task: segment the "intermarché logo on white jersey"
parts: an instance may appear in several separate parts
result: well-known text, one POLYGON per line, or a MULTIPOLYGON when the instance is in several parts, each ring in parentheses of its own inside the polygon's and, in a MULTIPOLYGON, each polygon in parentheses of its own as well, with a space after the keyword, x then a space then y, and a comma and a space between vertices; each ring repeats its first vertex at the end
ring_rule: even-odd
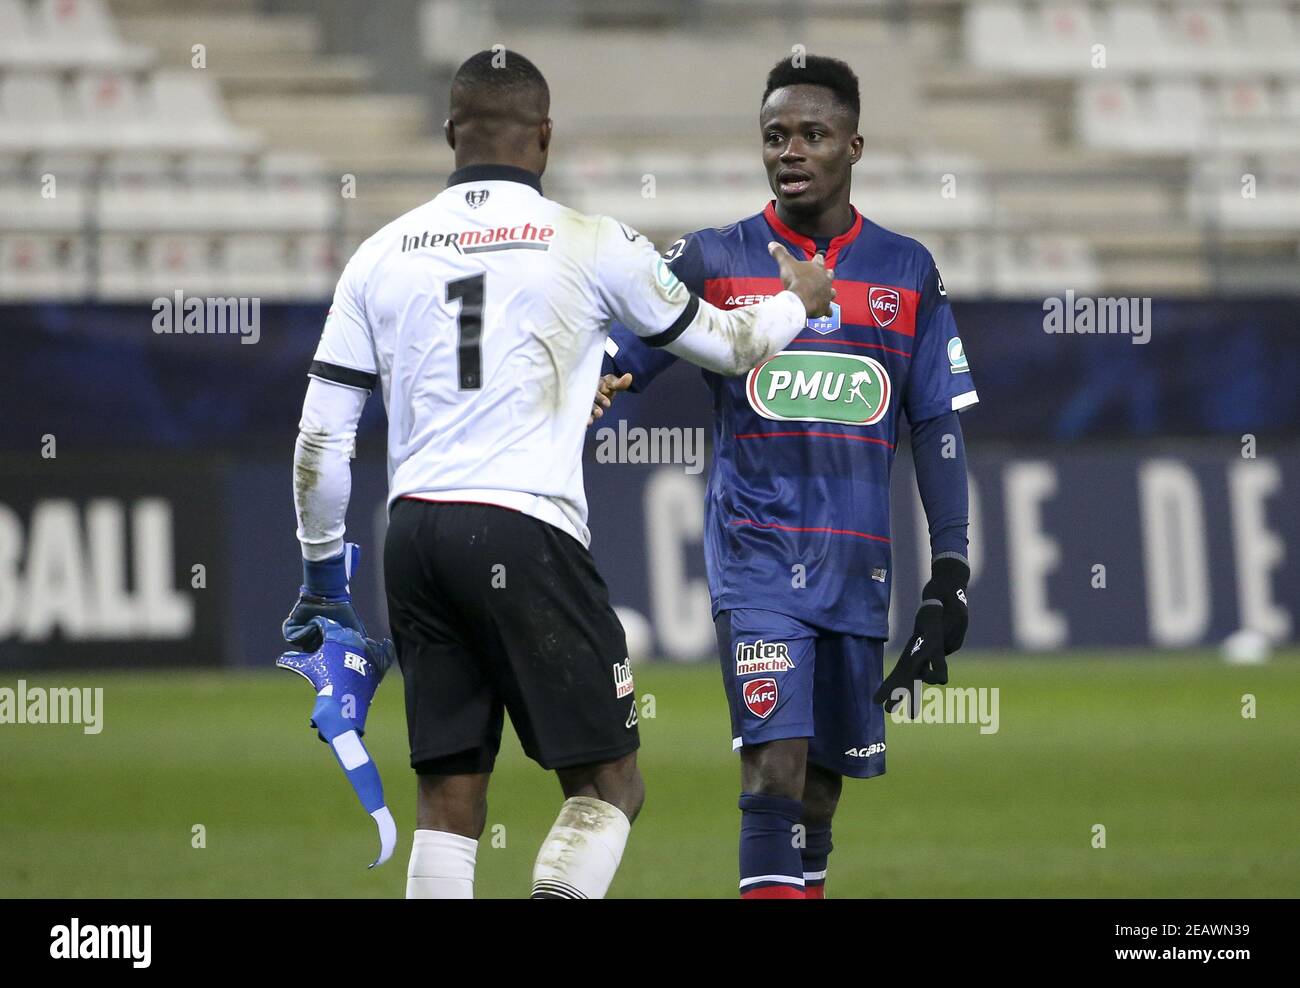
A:
POLYGON ((401 252, 430 248, 451 248, 462 254, 470 254, 511 249, 548 250, 555 231, 554 227, 548 224, 538 227, 526 222, 519 225, 473 229, 443 233, 426 231, 418 235, 402 235, 401 252))

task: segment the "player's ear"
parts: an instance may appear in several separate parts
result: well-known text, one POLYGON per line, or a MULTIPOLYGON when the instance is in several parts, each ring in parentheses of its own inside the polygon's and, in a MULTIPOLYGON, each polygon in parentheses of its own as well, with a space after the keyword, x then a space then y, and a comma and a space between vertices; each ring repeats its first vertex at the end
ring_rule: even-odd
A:
POLYGON ((538 148, 543 152, 547 151, 552 138, 553 124, 552 118, 546 117, 539 126, 538 139, 538 148))
POLYGON ((449 147, 454 150, 455 148, 455 136, 454 125, 451 119, 447 118, 444 122, 443 129, 445 138, 449 147))
POLYGON ((855 165, 860 159, 864 145, 864 139, 861 134, 855 134, 850 143, 849 156, 851 165, 855 165))

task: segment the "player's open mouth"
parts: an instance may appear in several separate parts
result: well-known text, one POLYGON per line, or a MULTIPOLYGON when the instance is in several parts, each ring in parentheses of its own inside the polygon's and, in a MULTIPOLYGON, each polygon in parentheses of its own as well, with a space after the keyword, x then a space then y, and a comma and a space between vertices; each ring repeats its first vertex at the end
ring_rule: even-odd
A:
POLYGON ((797 172, 793 169, 786 172, 779 172, 776 176, 776 185, 781 191, 781 195, 799 195, 813 183, 813 178, 808 172, 797 172))
POLYGON ((778 186, 781 193, 786 196, 801 195, 809 186, 812 180, 808 174, 800 171, 789 170, 778 173, 778 186))

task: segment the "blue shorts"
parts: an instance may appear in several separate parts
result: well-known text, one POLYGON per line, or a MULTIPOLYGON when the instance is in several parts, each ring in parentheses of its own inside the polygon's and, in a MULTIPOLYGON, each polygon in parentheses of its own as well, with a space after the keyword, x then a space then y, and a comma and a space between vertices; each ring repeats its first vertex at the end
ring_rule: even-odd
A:
POLYGON ((779 739, 809 737, 809 761, 844 776, 867 778, 885 773, 885 713, 872 699, 883 678, 883 639, 827 632, 780 613, 756 609, 734 609, 720 612, 715 621, 723 679, 730 709, 733 749, 779 739))

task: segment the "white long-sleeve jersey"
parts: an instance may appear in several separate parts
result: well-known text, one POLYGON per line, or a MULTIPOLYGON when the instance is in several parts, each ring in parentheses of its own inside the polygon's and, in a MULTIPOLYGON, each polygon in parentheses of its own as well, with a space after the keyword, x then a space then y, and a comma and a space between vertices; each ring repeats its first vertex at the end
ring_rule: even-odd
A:
POLYGON ((359 247, 341 275, 313 363, 295 459, 295 493, 299 536, 306 558, 323 559, 340 549, 349 490, 348 461, 365 397, 379 383, 388 415, 388 497, 483 502, 523 511, 562 529, 586 544, 589 538, 582 470, 582 448, 609 325, 615 319, 653 344, 724 375, 741 373, 785 347, 808 318, 798 297, 787 291, 757 306, 723 312, 696 297, 681 284, 647 239, 609 217, 584 215, 542 196, 537 175, 509 166, 484 165, 457 170, 445 191, 380 230, 359 247))

